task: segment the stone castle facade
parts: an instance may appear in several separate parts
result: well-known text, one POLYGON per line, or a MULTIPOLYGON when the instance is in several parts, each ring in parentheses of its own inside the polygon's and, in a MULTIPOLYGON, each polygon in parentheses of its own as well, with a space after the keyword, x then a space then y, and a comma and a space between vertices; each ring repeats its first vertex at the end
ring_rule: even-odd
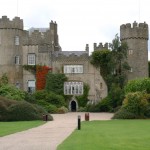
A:
MULTIPOLYGON (((0 77, 5 73, 7 74, 11 83, 22 89, 26 91, 35 91, 36 80, 35 75, 24 69, 23 70, 23 65, 44 65, 52 67, 53 72, 65 73, 68 78, 68 82, 64 82, 64 93, 67 95, 74 95, 70 101, 69 106, 70 110, 78 108, 78 104, 75 98, 75 95, 81 95, 83 92, 83 84, 85 83, 90 86, 89 97, 88 97, 92 102, 96 102, 103 98, 107 96, 107 87, 102 77, 97 69, 92 65, 90 63, 89 48, 87 43, 85 51, 62 51, 59 42, 57 30, 57 22, 50 21, 49 28, 41 28, 39 29, 33 28, 29 30, 24 30, 23 24, 23 20, 16 16, 13 20, 9 20, 8 16, 3 16, 0 20, 0 77)), ((129 47, 128 61, 130 66, 131 66, 131 70, 128 75, 128 79, 132 79, 144 77, 148 77, 148 26, 146 23, 140 24, 134 23, 132 28, 131 24, 121 25, 120 30, 120 35, 121 41, 126 41, 129 47)), ((103 45, 101 42, 98 46, 94 42, 94 50, 99 50, 108 48, 108 44, 103 45)))

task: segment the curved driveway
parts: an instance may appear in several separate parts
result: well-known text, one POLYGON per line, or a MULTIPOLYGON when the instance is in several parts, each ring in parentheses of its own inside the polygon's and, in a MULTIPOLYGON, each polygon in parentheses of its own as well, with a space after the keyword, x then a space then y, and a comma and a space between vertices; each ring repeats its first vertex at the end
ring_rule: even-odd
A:
MULTIPOLYGON (((85 113, 69 113, 65 114, 53 114, 52 116, 54 117, 54 121, 47 122, 47 123, 41 126, 24 131, 9 135, 4 137, 0 137, 0 150, 56 150, 56 147, 66 138, 77 128, 78 115, 82 116, 81 117, 81 121, 84 121, 85 115, 85 113)), ((114 115, 111 113, 90 113, 90 120, 109 120, 114 115)))

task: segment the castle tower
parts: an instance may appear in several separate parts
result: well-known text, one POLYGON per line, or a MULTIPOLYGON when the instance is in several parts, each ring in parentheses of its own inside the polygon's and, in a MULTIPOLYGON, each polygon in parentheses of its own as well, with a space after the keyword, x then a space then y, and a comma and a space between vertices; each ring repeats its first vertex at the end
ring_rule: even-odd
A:
POLYGON ((23 24, 23 20, 18 17, 16 17, 12 20, 8 20, 10 19, 6 17, 8 16, 2 16, 2 17, 0 20, 0 71, 1 69, 0 74, 1 77, 3 73, 6 73, 8 76, 11 83, 19 87, 23 86, 22 85, 22 66, 21 68, 22 60, 22 48, 23 24))
POLYGON ((128 74, 128 79, 130 80, 138 78, 141 78, 148 77, 148 37, 149 39, 148 32, 148 25, 145 23, 146 22, 137 24, 135 21, 131 27, 131 25, 130 23, 121 25, 120 28, 120 38, 121 42, 127 42, 128 48, 128 53, 127 57, 129 65, 130 65, 131 69, 128 74))

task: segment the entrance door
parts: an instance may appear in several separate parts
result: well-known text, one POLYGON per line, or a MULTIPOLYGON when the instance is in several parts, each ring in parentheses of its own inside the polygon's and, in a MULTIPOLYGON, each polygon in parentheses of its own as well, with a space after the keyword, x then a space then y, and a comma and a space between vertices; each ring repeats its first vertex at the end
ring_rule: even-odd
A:
POLYGON ((77 102, 73 101, 71 103, 71 111, 74 112, 76 111, 76 103, 77 102))

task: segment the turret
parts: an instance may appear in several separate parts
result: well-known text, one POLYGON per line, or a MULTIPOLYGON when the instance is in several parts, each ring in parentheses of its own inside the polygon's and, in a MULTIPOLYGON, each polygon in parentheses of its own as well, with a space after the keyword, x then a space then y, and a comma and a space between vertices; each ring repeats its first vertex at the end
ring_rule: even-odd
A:
POLYGON ((2 16, 2 18, 0 20, 0 29, 18 29, 23 30, 23 20, 18 17, 15 17, 12 21, 8 20, 10 19, 6 17, 8 16, 2 16))
POLYGON ((148 24, 144 23, 137 23, 135 22, 131 25, 130 23, 124 24, 120 26, 120 38, 121 42, 126 42, 128 46, 128 55, 127 59, 129 64, 131 68, 131 69, 128 74, 128 78, 129 80, 133 79, 140 78, 148 77, 148 40, 149 36, 148 29, 148 24))
POLYGON ((124 24, 120 26, 120 37, 121 41, 127 39, 132 39, 130 38, 135 39, 133 38, 138 39, 143 39, 148 40, 149 36, 148 35, 148 23, 147 25, 144 21, 144 23, 139 23, 138 25, 135 21, 133 24, 133 25, 132 27, 130 23, 124 24))
POLYGON ((94 51, 99 50, 104 50, 108 49, 108 43, 105 43, 104 45, 101 43, 100 42, 98 46, 97 47, 97 43, 94 43, 93 47, 94 45, 94 51))

